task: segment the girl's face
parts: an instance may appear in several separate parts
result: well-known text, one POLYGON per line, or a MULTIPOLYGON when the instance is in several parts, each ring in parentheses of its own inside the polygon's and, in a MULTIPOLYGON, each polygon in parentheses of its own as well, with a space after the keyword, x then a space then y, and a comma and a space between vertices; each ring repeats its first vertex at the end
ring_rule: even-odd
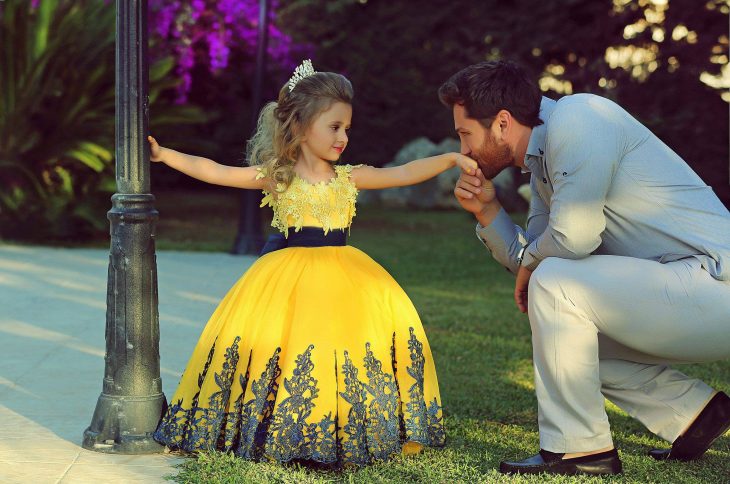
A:
POLYGON ((337 161, 347 145, 348 141, 347 133, 350 129, 352 113, 352 105, 341 102, 335 102, 330 108, 322 112, 312 123, 306 131, 300 146, 305 157, 315 157, 330 162, 337 161))

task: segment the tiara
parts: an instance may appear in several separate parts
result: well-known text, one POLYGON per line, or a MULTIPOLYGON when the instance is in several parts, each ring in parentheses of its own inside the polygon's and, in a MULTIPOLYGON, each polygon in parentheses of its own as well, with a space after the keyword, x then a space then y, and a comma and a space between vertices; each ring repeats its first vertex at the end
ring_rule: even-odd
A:
POLYGON ((296 68, 292 76, 288 81, 289 91, 290 93, 299 81, 316 73, 313 67, 310 59, 306 59, 296 68))

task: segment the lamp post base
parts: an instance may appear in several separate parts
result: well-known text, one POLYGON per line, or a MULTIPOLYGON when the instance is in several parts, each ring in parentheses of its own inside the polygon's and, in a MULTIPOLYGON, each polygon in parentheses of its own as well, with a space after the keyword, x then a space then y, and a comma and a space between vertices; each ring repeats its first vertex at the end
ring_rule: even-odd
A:
POLYGON ((159 453, 164 450, 164 446, 158 443, 153 439, 152 435, 162 414, 166 409, 166 400, 162 393, 146 397, 116 396, 101 393, 90 426, 84 432, 82 447, 89 450, 107 453, 130 454, 142 454, 159 453))

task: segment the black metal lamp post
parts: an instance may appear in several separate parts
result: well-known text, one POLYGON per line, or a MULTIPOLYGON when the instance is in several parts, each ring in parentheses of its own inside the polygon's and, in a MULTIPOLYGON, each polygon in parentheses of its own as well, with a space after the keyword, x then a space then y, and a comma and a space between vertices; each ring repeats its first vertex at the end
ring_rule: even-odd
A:
MULTIPOLYGON (((263 239, 261 231, 261 219, 259 205, 261 193, 251 190, 242 190, 240 197, 239 219, 238 230, 232 251, 235 254, 258 254, 263 244, 263 239)), ((266 58, 266 51, 268 40, 268 0, 259 0, 258 42, 257 56, 251 107, 252 111, 250 130, 252 134, 256 128, 257 117, 261 106, 261 95, 266 58)))
POLYGON ((83 448, 102 452, 132 454, 160 452, 163 447, 151 439, 166 403, 161 387, 159 349, 159 326, 154 229, 158 214, 154 207, 154 196, 150 194, 148 149, 146 139, 148 124, 147 0, 116 0, 116 169, 117 193, 112 196, 112 209, 108 212, 111 238, 107 293, 105 372, 102 390, 90 425, 83 434, 83 448))

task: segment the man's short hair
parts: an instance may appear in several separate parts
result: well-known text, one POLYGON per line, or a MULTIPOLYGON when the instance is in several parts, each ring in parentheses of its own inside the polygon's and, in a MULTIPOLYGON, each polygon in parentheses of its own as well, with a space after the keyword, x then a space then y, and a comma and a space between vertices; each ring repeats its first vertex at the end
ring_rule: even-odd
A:
POLYGON ((523 67, 511 61, 485 61, 465 68, 455 74, 438 89, 439 100, 447 107, 452 107, 456 104, 464 106, 468 117, 479 120, 484 126, 489 126, 498 112, 503 109, 509 112, 521 124, 531 127, 543 124, 539 117, 539 112, 542 95, 535 81, 523 67))

